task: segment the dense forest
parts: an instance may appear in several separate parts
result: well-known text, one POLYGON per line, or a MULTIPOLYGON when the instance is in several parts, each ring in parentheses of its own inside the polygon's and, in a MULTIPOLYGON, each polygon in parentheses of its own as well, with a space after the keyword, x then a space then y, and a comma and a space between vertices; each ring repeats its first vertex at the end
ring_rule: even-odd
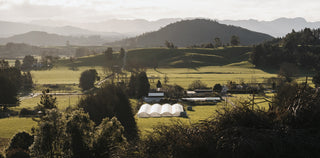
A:
POLYGON ((320 49, 320 29, 316 29, 312 30, 308 28, 306 28, 298 32, 293 31, 282 38, 278 38, 255 46, 253 52, 250 57, 251 62, 258 67, 263 68, 278 68, 284 63, 291 63, 300 68, 315 69, 319 70, 320 66, 320 53, 319 55, 320 49))
POLYGON ((243 28, 222 24, 215 21, 203 19, 196 19, 194 20, 185 20, 170 24, 164 27, 157 31, 143 34, 134 38, 131 38, 108 44, 106 45, 117 45, 129 47, 155 47, 164 46, 166 41, 172 42, 176 46, 181 47, 185 47, 193 45, 201 45, 201 44, 213 42, 215 38, 219 38, 223 44, 227 45, 227 43, 230 43, 231 37, 235 35, 235 36, 239 37, 241 45, 251 45, 260 43, 264 41, 274 39, 269 35, 265 34, 251 31, 243 28))

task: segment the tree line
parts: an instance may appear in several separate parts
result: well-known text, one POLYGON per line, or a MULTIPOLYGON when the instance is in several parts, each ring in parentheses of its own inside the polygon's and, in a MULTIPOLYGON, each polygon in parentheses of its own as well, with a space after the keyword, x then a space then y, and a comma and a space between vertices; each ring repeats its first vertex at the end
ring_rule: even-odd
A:
POLYGON ((258 67, 263 68, 278 68, 284 63, 291 63, 297 66, 297 67, 318 70, 320 70, 320 56, 318 52, 320 51, 320 29, 312 29, 306 28, 298 32, 293 31, 285 36, 284 38, 280 38, 260 44, 255 46, 253 51, 250 57, 251 62, 258 67))

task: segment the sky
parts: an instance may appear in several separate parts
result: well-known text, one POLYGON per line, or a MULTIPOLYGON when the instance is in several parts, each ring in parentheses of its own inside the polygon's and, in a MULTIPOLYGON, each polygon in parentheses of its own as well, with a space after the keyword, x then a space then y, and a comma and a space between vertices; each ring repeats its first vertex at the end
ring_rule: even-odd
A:
POLYGON ((302 17, 309 21, 320 21, 320 0, 0 0, 0 21, 28 22, 36 20, 48 20, 80 22, 97 22, 112 19, 144 19, 152 21, 164 18, 187 18, 198 17, 222 20, 243 20, 252 19, 268 21, 283 17, 291 18, 298 17, 302 17))

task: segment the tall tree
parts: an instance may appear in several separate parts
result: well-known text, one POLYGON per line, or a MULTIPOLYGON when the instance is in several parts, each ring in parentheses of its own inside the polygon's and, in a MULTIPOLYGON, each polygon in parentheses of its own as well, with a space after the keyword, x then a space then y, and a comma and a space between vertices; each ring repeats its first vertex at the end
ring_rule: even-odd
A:
POLYGON ((150 86, 148 78, 146 72, 142 71, 144 72, 140 72, 137 77, 138 78, 137 81, 137 96, 138 98, 142 98, 143 96, 147 96, 150 89, 150 86))
POLYGON ((156 88, 161 88, 162 86, 161 82, 160 81, 159 79, 156 86, 158 87, 156 88))
POLYGON ((54 97, 50 94, 47 94, 51 91, 48 89, 44 90, 43 89, 42 94, 40 100, 40 102, 37 107, 37 110, 44 112, 49 109, 57 108, 56 107, 56 102, 57 104, 56 97, 54 97))
POLYGON ((222 42, 221 42, 220 38, 217 37, 214 39, 215 43, 215 47, 221 47, 222 46, 222 42))
POLYGON ((111 61, 113 58, 113 49, 110 47, 108 47, 106 51, 104 53, 107 61, 111 61))
POLYGON ((11 80, 6 76, 4 76, 0 74, 0 104, 16 104, 18 101, 17 97, 18 93, 18 90, 13 81, 11 80))
POLYGON ((30 55, 28 55, 24 57, 23 62, 21 68, 23 71, 30 71, 32 69, 33 65, 34 64, 36 63, 36 59, 32 56, 30 55))
POLYGON ((233 35, 231 38, 230 42, 231 44, 231 46, 236 46, 240 44, 240 41, 238 36, 233 35))
POLYGON ((86 90, 90 89, 94 87, 94 82, 98 80, 99 80, 98 74, 96 70, 94 69, 90 69, 88 70, 87 70, 81 73, 79 84, 79 86, 82 90, 86 90))
POLYGON ((15 62, 15 63, 14 67, 20 70, 21 68, 21 64, 20 60, 16 59, 15 62))
POLYGON ((93 152, 95 157, 98 158, 119 157, 119 155, 125 155, 125 149, 127 145, 127 141, 125 137, 124 136, 124 129, 123 127, 116 117, 113 117, 111 120, 108 118, 103 119, 100 125, 96 128, 93 144, 93 152))
POLYGON ((137 138, 137 128, 136 124, 129 99, 124 90, 122 86, 110 84, 107 84, 96 92, 95 94, 91 94, 80 100, 79 105, 80 108, 84 108, 85 111, 89 113, 90 119, 94 121, 98 126, 101 122, 105 117, 113 118, 111 117, 117 117, 125 129, 125 135, 128 139, 133 140, 131 139, 137 138))

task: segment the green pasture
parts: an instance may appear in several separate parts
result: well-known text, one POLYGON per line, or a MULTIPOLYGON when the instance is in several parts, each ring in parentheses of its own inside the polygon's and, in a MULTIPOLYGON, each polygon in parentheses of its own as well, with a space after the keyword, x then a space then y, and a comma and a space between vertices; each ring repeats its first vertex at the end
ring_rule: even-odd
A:
POLYGON ((31 132, 31 128, 34 126, 36 126, 36 122, 31 119, 33 118, 26 118, 12 117, 8 117, 10 118, 6 118, 0 119, 0 128, 1 126, 0 134, 0 138, 10 138, 16 133, 20 131, 24 131, 31 132))
POLYGON ((247 83, 251 83, 264 82, 268 78, 278 76, 275 74, 271 74, 262 70, 254 68, 250 63, 246 62, 242 62, 238 63, 235 63, 231 65, 221 66, 213 66, 201 67, 197 69, 179 68, 160 68, 155 70, 153 69, 148 69, 147 71, 148 77, 159 77, 163 83, 163 79, 166 74, 169 78, 169 84, 177 84, 187 89, 190 83, 195 80, 200 80, 205 83, 206 83, 208 87, 213 87, 215 83, 225 84, 229 81, 234 81, 238 83, 243 81, 247 83), (238 64, 240 66, 234 66, 238 64))
POLYGON ((99 75, 103 75, 104 73, 104 71, 102 67, 79 67, 75 70, 70 69, 69 67, 65 67, 59 66, 60 67, 56 67, 50 70, 46 70, 32 71, 31 72, 33 79, 34 83, 37 84, 77 84, 79 83, 79 79, 82 72, 89 69, 96 69, 99 75))
MULTIPOLYGON (((57 105, 58 109, 62 110, 66 109, 69 105, 71 106, 75 106, 78 102, 81 99, 82 95, 52 95, 57 98, 57 105)), ((40 101, 41 96, 39 94, 39 96, 31 98, 25 99, 21 101, 19 106, 15 107, 11 107, 10 109, 15 111, 19 111, 23 108, 26 108, 31 110, 35 107, 37 106, 37 105, 40 101)))

